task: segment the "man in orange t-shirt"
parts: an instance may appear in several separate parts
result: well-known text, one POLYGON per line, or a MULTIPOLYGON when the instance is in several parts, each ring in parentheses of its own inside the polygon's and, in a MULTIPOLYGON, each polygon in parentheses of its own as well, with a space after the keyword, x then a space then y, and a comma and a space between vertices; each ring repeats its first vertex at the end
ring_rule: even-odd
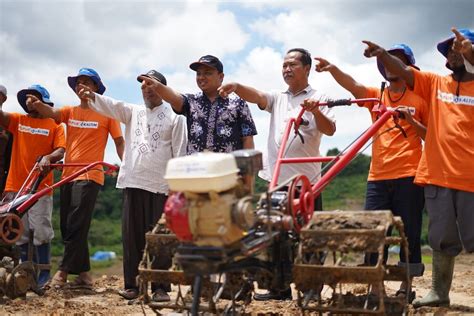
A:
MULTIPOLYGON (((20 104, 28 114, 7 113, 0 110, 0 123, 13 135, 12 158, 5 190, 5 200, 12 201, 21 188, 39 157, 41 157, 39 164, 40 170, 47 170, 49 164, 60 160, 64 157, 65 139, 63 127, 57 124, 51 118, 44 118, 36 111, 31 109, 26 94, 32 94, 50 106, 54 105, 49 99, 49 94, 45 88, 39 85, 34 85, 26 89, 19 91, 17 96, 20 104)), ((28 211, 22 218, 25 229, 22 236, 17 242, 21 250, 21 260, 26 262, 27 258, 30 230, 34 230, 35 261, 42 264, 50 264, 50 243, 54 236, 54 233, 51 220, 53 207, 52 194, 40 198, 28 211)), ((38 279, 38 285, 41 286, 49 280, 50 270, 41 270, 38 279)), ((50 172, 41 183, 37 190, 53 185, 53 176, 50 172)))
MULTIPOLYGON (((453 276, 455 258, 464 248, 468 252, 474 251, 474 185, 474 74, 467 72, 461 54, 453 48, 454 35, 436 45, 438 49, 446 59, 446 67, 452 71, 451 75, 443 76, 417 70, 402 64, 379 46, 371 42, 365 41, 368 46, 364 54, 368 57, 377 56, 390 71, 404 79, 408 87, 430 104, 429 120, 424 151, 421 158, 416 176, 415 182, 425 186, 425 199, 430 221, 429 230, 429 242, 433 250, 433 269, 431 290, 425 297, 414 302, 414 307, 427 306, 445 306, 450 304, 449 293, 453 276)), ((474 31, 462 29, 458 32, 471 41, 474 41, 474 31)))
MULTIPOLYGON (((372 156, 370 170, 368 178, 365 209, 370 210, 390 209, 394 215, 401 216, 405 226, 405 230, 409 243, 409 270, 411 276, 422 276, 424 269, 421 259, 421 243, 422 213, 424 206, 423 188, 413 183, 422 151, 422 140, 425 136, 429 110, 425 101, 407 88, 403 79, 386 71, 382 64, 378 63, 379 70, 383 77, 391 83, 384 92, 381 99, 381 103, 388 107, 397 108, 403 115, 404 119, 389 120, 381 127, 372 144, 372 156), (395 123, 399 124, 400 128, 395 128, 395 123)), ((380 99, 380 89, 364 86, 342 71, 335 65, 322 58, 315 58, 319 63, 316 67, 316 71, 321 72, 328 71, 341 86, 353 94, 355 98, 375 98, 380 99)), ((400 60, 405 64, 416 68, 414 55, 411 49, 405 44, 396 44, 388 52, 400 60)), ((360 104, 370 111, 373 123, 377 120, 377 113, 371 111, 375 103, 360 104)), ((366 257, 366 262, 372 265, 376 265, 378 254, 371 254, 366 257)), ((401 251, 399 265, 406 265, 407 259, 401 251)), ((403 295, 406 286, 403 282, 397 294, 403 295)), ((415 293, 410 293, 412 300, 415 293)))
MULTIPOLYGON (((89 274, 90 266, 88 243, 88 233, 98 192, 104 181, 104 176, 101 168, 97 168, 78 177, 72 182, 62 186, 60 193, 60 224, 64 247, 64 252, 62 260, 59 265, 58 271, 52 279, 51 286, 60 287, 66 283, 68 273, 78 275, 72 285, 88 287, 92 285, 92 280, 89 274)), ((44 115, 66 124, 67 128, 67 139, 65 163, 90 163, 103 160, 109 133, 114 140, 118 155, 122 160, 124 141, 119 122, 99 114, 88 108, 88 99, 80 99, 81 103, 77 107, 65 106, 59 109, 53 109, 40 102, 35 102, 36 109, 44 115)), ((85 85, 99 94, 103 94, 105 87, 96 71, 89 68, 81 68, 77 76, 68 77, 68 85, 77 93, 79 84, 85 85)), ((82 168, 64 168, 63 179, 82 168)))

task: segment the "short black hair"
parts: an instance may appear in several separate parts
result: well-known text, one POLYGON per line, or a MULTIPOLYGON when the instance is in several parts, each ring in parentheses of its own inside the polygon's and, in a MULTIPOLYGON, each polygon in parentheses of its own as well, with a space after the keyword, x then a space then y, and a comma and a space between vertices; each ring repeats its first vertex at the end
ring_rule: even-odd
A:
POLYGON ((288 54, 292 52, 298 52, 302 55, 301 56, 300 60, 304 66, 309 65, 311 68, 312 62, 311 54, 306 49, 300 48, 293 48, 289 50, 288 49, 287 54, 288 54))

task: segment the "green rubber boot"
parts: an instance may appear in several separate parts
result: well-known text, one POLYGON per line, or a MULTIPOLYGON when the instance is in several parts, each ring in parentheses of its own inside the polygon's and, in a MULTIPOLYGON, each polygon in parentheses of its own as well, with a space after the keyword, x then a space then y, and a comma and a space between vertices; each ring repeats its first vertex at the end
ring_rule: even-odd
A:
POLYGON ((438 251, 433 251, 432 265, 433 269, 432 274, 432 286, 430 292, 425 297, 413 301, 413 307, 418 308, 418 307, 427 306, 437 307, 442 306, 449 306, 450 302, 449 293, 453 277, 455 257, 447 255, 438 251))

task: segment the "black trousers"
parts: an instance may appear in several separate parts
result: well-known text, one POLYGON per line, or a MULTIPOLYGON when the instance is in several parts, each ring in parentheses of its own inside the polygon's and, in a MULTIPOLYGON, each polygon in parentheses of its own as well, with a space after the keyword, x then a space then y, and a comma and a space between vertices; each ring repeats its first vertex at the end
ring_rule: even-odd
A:
MULTIPOLYGON (((122 234, 123 246, 123 261, 124 283, 125 289, 130 289, 139 288, 136 280, 138 273, 138 267, 143 255, 145 244, 145 234, 152 230, 162 215, 167 197, 167 195, 158 193, 153 193, 145 190, 133 188, 124 188, 123 193, 122 234)), ((156 269, 168 269, 172 263, 172 259, 170 255, 161 255, 151 259, 153 260, 152 267, 156 269)), ((171 291, 170 283, 152 283, 152 292, 159 288, 167 292, 171 291)))
POLYGON ((90 262, 88 244, 88 234, 91 222, 92 215, 95 205, 96 200, 100 187, 100 185, 93 181, 85 181, 81 180, 72 182, 62 186, 60 189, 60 228, 64 246, 64 252, 63 257, 59 265, 59 270, 72 274, 78 274, 82 272, 86 272, 90 270, 90 262))

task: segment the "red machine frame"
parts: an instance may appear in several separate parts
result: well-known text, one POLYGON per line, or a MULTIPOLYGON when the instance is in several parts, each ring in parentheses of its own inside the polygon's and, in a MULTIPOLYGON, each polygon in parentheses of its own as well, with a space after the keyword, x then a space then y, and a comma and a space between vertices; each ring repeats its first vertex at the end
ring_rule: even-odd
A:
POLYGON ((324 102, 319 103, 319 106, 351 105, 349 104, 370 102, 377 103, 372 110, 372 111, 378 114, 378 118, 353 144, 348 147, 346 152, 337 156, 315 157, 303 157, 283 158, 292 128, 297 135, 298 131, 303 122, 302 116, 306 110, 302 108, 296 118, 290 118, 286 126, 283 136, 271 182, 269 186, 269 191, 273 191, 277 189, 277 183, 280 173, 281 168, 283 164, 298 163, 330 162, 334 163, 327 171, 312 187, 307 177, 303 175, 297 176, 290 187, 290 193, 289 198, 293 200, 291 203, 292 209, 291 213, 295 220, 295 227, 298 232, 303 226, 296 218, 301 215, 305 225, 311 219, 314 209, 313 205, 314 197, 318 197, 332 179, 347 166, 360 150, 392 116, 398 117, 397 111, 380 103, 380 100, 376 98, 364 98, 362 99, 352 99, 324 102), (295 191, 300 189, 299 197, 295 198, 295 191))

